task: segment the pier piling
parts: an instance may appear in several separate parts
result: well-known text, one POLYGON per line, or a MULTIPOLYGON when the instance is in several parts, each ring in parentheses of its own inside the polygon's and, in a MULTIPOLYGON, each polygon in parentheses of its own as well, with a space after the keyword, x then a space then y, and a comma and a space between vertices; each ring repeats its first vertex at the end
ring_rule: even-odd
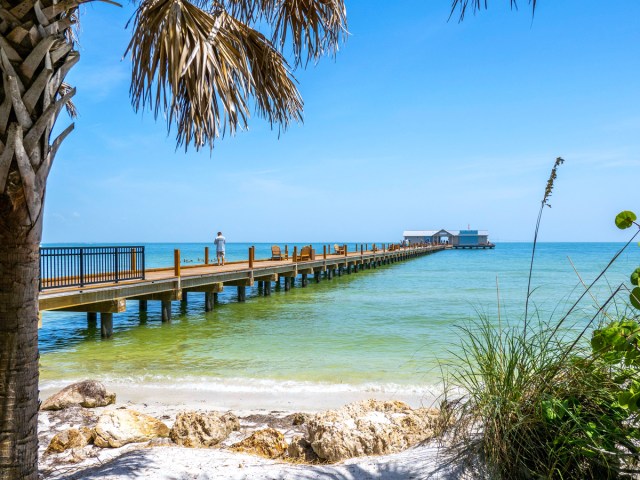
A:
POLYGON ((214 299, 216 294, 212 292, 205 292, 205 311, 208 312, 213 311, 215 302, 214 299))
POLYGON ((169 300, 162 300, 161 303, 161 309, 162 323, 166 323, 171 321, 171 301, 169 300))
POLYGON ((101 338, 111 338, 113 334, 113 313, 100 313, 101 329, 101 338))

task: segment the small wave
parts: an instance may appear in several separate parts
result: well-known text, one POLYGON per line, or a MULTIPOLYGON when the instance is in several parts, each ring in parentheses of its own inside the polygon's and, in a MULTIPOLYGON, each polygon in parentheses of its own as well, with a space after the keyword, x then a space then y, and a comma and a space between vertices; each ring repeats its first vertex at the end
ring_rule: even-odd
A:
MULTIPOLYGON (((178 379, 173 377, 156 375, 152 376, 121 378, 111 378, 107 376, 97 379, 110 386, 120 385, 128 387, 147 388, 154 388, 211 392, 240 393, 350 393, 355 392, 406 395, 438 395, 442 393, 444 388, 442 384, 427 384, 413 385, 393 383, 337 383, 302 381, 260 379, 246 378, 221 378, 185 377, 178 379)), ((61 388, 80 379, 69 379, 64 380, 42 381, 41 388, 61 388)))

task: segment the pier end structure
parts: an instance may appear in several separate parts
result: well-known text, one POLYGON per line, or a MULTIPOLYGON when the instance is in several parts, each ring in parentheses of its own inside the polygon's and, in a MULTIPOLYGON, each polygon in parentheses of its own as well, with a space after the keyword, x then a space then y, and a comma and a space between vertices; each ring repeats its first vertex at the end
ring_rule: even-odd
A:
POLYGON ((488 240, 489 234, 487 230, 472 230, 474 229, 458 230, 441 229, 439 230, 408 230, 403 232, 403 240, 410 245, 420 244, 437 245, 443 245, 449 248, 474 249, 494 249, 496 245, 488 240))

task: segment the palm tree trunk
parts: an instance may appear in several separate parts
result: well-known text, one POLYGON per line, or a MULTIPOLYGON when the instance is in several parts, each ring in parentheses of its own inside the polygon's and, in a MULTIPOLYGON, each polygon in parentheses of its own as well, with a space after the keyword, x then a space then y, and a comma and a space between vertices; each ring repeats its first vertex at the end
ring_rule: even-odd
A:
POLYGON ((38 221, 24 236, 24 222, 29 219, 26 209, 6 215, 6 199, 0 199, 0 209, 2 216, 0 223, 0 480, 36 479, 38 443, 37 435, 38 391, 38 299, 39 249, 42 222, 38 221))
POLYGON ((75 90, 64 84, 64 78, 80 57, 73 47, 73 36, 70 29, 75 24, 78 2, 73 0, 55 3, 51 0, 7 0, 0 5, 0 395, 0 480, 37 479, 38 357, 38 297, 39 247, 41 239, 44 197, 47 177, 60 144, 73 128, 73 123, 50 143, 51 132, 61 110, 69 106, 75 90))

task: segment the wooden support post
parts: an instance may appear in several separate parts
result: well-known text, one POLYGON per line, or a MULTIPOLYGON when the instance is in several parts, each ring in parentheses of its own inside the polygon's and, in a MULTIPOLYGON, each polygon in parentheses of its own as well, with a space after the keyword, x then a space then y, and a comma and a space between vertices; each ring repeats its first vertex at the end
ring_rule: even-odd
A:
POLYGON ((147 300, 139 300, 139 312, 146 312, 148 307, 147 300))
POLYGON ((291 278, 289 277, 284 277, 284 288, 285 292, 289 291, 290 289, 291 282, 291 278))
POLYGON ((95 326, 95 325, 97 321, 97 313, 95 312, 87 312, 87 321, 89 326, 95 326))
POLYGON ((303 288, 306 287, 308 282, 307 275, 306 273, 305 273, 301 275, 302 279, 301 281, 301 285, 303 288))
POLYGON ((174 274, 177 278, 181 276, 181 267, 180 262, 181 264, 180 254, 180 250, 175 248, 174 253, 174 274))
POLYGON ((348 255, 348 246, 346 243, 344 246, 344 254, 346 258, 348 255))
POLYGON ((333 269, 331 268, 330 267, 327 271, 327 279, 330 280, 333 278, 333 269))
POLYGON ((277 281, 276 279, 276 290, 279 290, 281 287, 281 278, 279 274, 277 281))
POLYGON ((271 281, 265 281, 264 284, 264 296, 270 296, 271 294, 271 281))
POLYGON ((162 300, 161 303, 161 309, 162 323, 166 323, 171 321, 171 301, 169 300, 162 300))
POLYGON ((314 278, 316 283, 320 283, 320 279, 321 271, 319 270, 315 272, 314 273, 314 278))
POLYGON ((364 251, 363 248, 363 244, 361 244, 360 247, 360 253, 362 257, 364 251))
POLYGON ((294 246, 293 253, 293 262, 297 262, 297 246, 294 246))
POLYGON ((100 313, 101 329, 101 338, 111 338, 113 334, 113 313, 100 313))
POLYGON ((253 265, 253 247, 249 247, 248 254, 248 264, 250 269, 254 268, 253 265))
POLYGON ((209 251, 209 247, 207 245, 204 250, 204 260, 205 265, 208 265, 210 261, 209 251))
POLYGON ((246 287, 244 286, 238 286, 237 289, 238 302, 245 302, 246 300, 246 287))
POLYGON ((263 291, 263 287, 264 283, 263 281, 258 281, 258 294, 261 295, 262 295, 263 291))
POLYGON ((185 304, 187 303, 187 293, 189 293, 185 290, 183 290, 182 295, 182 303, 185 304))
POLYGON ((130 263, 131 263, 130 267, 131 271, 136 271, 137 269, 137 257, 135 248, 131 248, 131 252, 130 263))
POLYGON ((205 312, 209 312, 214 310, 214 297, 215 293, 211 292, 205 292, 205 312))
POLYGON ((342 271, 343 267, 341 266, 339 266, 337 270, 338 277, 340 277, 342 275, 342 271))
POLYGON ((327 260, 326 259, 327 257, 327 246, 325 245, 323 245, 323 259, 327 260))
POLYGON ((289 257, 288 246, 289 245, 285 245, 285 258, 287 261, 289 257))

